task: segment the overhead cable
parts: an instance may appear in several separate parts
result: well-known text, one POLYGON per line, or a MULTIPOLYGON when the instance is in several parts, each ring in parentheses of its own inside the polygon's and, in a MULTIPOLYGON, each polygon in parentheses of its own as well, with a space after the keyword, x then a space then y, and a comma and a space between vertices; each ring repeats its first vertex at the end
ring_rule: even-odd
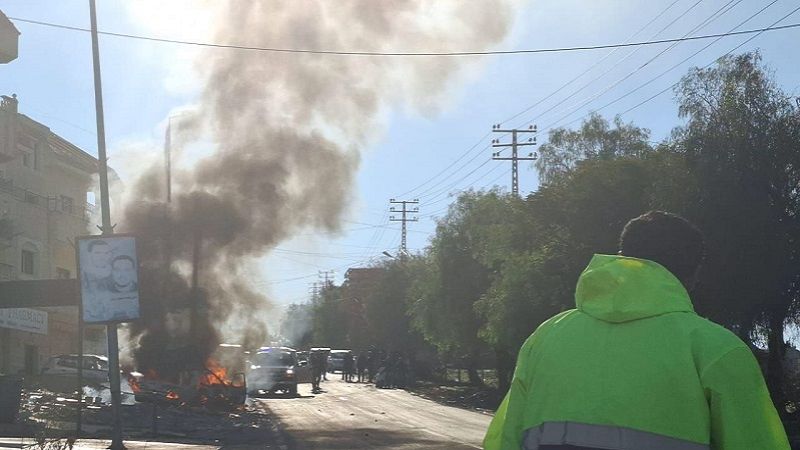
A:
MULTIPOLYGON (((290 53, 324 55, 351 56, 375 56, 400 57, 439 56, 443 57, 497 55, 530 54, 571 52, 630 47, 710 39, 791 29, 800 27, 800 22, 786 25, 739 31, 645 41, 549 48, 505 50, 436 52, 423 51, 415 52, 389 51, 385 52, 375 51, 319 50, 315 49, 267 47, 192 41, 116 32, 104 31, 97 31, 101 35, 155 42, 206 47, 215 48, 277 53, 290 53)), ((7 17, 13 21, 74 31, 89 32, 91 29, 16 17, 7 17)))

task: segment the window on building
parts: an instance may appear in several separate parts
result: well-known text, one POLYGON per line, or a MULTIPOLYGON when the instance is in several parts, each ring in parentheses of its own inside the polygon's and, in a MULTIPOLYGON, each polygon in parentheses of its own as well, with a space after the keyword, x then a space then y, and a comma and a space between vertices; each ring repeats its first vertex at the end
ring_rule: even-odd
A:
POLYGON ((71 274, 69 270, 60 267, 56 267, 56 277, 59 279, 69 279, 71 274))
POLYGON ((40 148, 41 146, 37 143, 34 148, 33 157, 33 167, 35 170, 39 170, 40 166, 40 155, 41 153, 40 148))
POLYGON ((73 206, 74 202, 72 198, 68 196, 62 195, 61 197, 61 201, 62 211, 69 214, 73 213, 73 206))
POLYGON ((21 257, 21 272, 26 274, 33 275, 34 273, 34 264, 35 252, 28 250, 22 250, 21 257))
POLYGON ((33 165, 33 158, 31 154, 27 152, 23 152, 23 166, 31 168, 33 165))

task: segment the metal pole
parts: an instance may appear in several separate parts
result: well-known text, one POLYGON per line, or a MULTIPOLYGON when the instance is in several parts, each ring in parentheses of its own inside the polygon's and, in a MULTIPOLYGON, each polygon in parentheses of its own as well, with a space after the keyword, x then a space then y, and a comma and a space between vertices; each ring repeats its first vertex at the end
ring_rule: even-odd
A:
POLYGON ((517 131, 515 128, 512 132, 512 193, 515 197, 520 195, 519 194, 518 162, 517 137, 517 131))
POLYGON ((81 437, 82 430, 82 413, 83 391, 83 366, 84 344, 83 340, 84 326, 82 318, 82 302, 79 300, 78 313, 78 354, 77 377, 78 387, 77 398, 76 435, 76 439, 81 437))
MULTIPOLYGON (((95 0, 89 0, 93 62, 96 117, 100 189, 100 196, 102 220, 102 235, 113 234, 113 228, 111 224, 108 185, 108 177, 104 121, 98 38, 95 0)), ((109 365, 109 377, 112 402, 113 423, 112 442, 109 448, 116 450, 125 448, 122 438, 120 415, 121 397, 117 324, 113 323, 107 325, 107 337, 109 365)))
POLYGON ((165 135, 165 159, 166 197, 166 202, 171 204, 171 123, 172 117, 169 117, 168 124, 165 135))

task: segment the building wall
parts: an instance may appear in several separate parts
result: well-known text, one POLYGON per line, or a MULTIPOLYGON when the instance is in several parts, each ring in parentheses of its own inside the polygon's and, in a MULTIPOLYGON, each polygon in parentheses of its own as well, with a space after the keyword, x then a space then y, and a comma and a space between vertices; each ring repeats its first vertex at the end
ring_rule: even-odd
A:
MULTIPOLYGON (((85 202, 97 164, 96 159, 53 133, 46 126, 18 113, 16 99, 4 96, 0 105, 0 280, 76 278, 75 237, 90 234, 90 220, 93 207, 85 202), (28 273, 24 259, 33 254, 33 273, 28 273)), ((0 372, 13 373, 24 371, 37 372, 50 356, 77 352, 78 336, 78 307, 59 307, 55 308, 35 308, 48 313, 47 335, 0 327, 0 372)), ((105 352, 105 336, 100 327, 87 327, 85 349, 88 353, 105 352)))

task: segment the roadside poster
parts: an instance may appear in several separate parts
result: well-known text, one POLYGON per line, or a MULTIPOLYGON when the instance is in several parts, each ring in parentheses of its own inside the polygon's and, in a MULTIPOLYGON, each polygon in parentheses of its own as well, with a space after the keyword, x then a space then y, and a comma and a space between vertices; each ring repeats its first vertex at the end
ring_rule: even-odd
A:
POLYGON ((80 237, 77 241, 78 265, 83 315, 83 322, 90 323, 124 322, 139 319, 139 294, 138 261, 134 236, 118 235, 80 237))

